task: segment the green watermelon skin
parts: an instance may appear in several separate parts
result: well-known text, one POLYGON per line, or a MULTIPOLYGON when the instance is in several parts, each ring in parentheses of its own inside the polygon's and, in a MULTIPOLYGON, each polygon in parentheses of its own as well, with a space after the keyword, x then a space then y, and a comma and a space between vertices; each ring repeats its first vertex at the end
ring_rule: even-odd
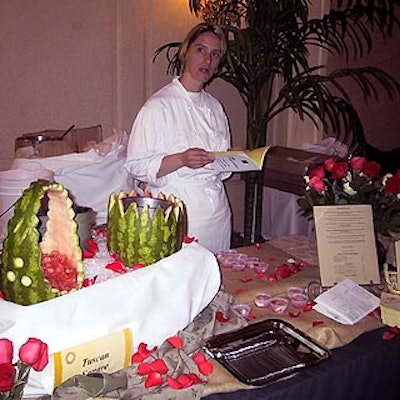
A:
POLYGON ((77 225, 74 219, 75 214, 72 207, 73 203, 63 185, 42 180, 33 183, 26 189, 14 206, 14 216, 9 220, 7 236, 3 243, 2 262, 0 268, 0 278, 1 290, 5 299, 21 305, 30 305, 55 298, 67 292, 52 287, 42 268, 42 250, 46 252, 57 251, 72 248, 67 251, 72 266, 76 269, 76 288, 80 287, 83 281, 82 253, 79 244, 79 238, 77 232, 77 225), (39 220, 38 215, 41 205, 41 201, 46 193, 49 197, 49 207, 47 229, 41 244, 38 228, 39 220), (60 213, 61 218, 57 217, 60 213))
MULTIPOLYGON (((151 218, 149 209, 145 207, 140 212, 136 204, 133 201, 125 211, 121 200, 132 195, 132 194, 121 193, 117 194, 113 193, 110 197, 108 210, 107 227, 107 238, 108 248, 110 252, 116 254, 124 263, 128 268, 138 264, 150 265, 180 250, 182 246, 183 239, 185 232, 185 210, 182 202, 172 196, 170 198, 171 206, 165 211, 159 206, 151 218)), ((134 193, 134 197, 138 196, 134 193)))

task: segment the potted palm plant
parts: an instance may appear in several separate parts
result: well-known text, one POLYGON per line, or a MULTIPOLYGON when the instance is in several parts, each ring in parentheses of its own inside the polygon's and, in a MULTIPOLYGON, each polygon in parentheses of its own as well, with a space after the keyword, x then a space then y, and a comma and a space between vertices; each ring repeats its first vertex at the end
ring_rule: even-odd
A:
MULTIPOLYGON (((359 57, 372 51, 373 42, 372 33, 376 30, 389 37, 399 25, 400 1, 382 0, 330 0, 330 10, 319 18, 310 17, 309 11, 312 1, 306 0, 189 0, 188 4, 191 12, 207 21, 219 24, 227 34, 228 50, 224 67, 217 76, 235 87, 246 106, 247 116, 246 144, 250 150, 266 144, 269 124, 277 115, 290 108, 302 119, 308 118, 328 134, 349 142, 355 153, 361 153, 365 142, 361 120, 351 102, 350 96, 342 82, 346 79, 353 80, 365 98, 376 96, 380 86, 391 99, 400 92, 400 84, 381 68, 371 67, 344 68, 325 74, 323 65, 312 65, 310 53, 313 47, 350 58, 350 54, 359 57)), ((245 174, 245 208, 243 245, 262 241, 261 228, 264 172, 250 172, 245 174)), ((173 74, 179 71, 179 61, 174 52, 180 44, 176 42, 163 45, 155 52, 155 58, 164 51, 169 62, 168 71, 173 74)))

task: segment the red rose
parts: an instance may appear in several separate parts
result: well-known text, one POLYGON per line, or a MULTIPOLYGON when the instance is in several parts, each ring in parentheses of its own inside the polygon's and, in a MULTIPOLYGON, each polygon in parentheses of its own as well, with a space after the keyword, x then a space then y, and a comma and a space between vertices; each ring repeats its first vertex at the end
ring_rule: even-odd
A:
POLYGON ((308 183, 309 186, 313 188, 319 193, 323 192, 325 188, 325 184, 319 177, 315 176, 313 178, 312 177, 308 183))
POLYGON ((363 171, 369 178, 373 179, 379 177, 381 169, 381 168, 380 164, 374 161, 366 161, 364 167, 363 171))
POLYGON ((336 162, 333 166, 331 171, 331 175, 332 179, 339 179, 345 177, 348 170, 348 166, 347 162, 343 161, 341 162, 336 162))
POLYGON ((332 171, 335 164, 335 161, 333 157, 331 157, 327 158, 324 162, 324 166, 326 170, 331 172, 332 171))
POLYGON ((317 177, 321 179, 325 177, 325 169, 323 165, 319 165, 311 170, 309 174, 310 179, 314 177, 317 177))
POLYGON ((385 185, 387 191, 391 193, 396 194, 400 193, 400 173, 397 173, 395 176, 387 178, 385 185))
POLYGON ((1 339, 0 340, 0 364, 10 363, 12 362, 13 354, 13 344, 9 339, 3 338, 1 339))
POLYGON ((352 169, 362 171, 364 167, 366 161, 365 157, 352 157, 350 161, 350 166, 351 164, 352 169))
POLYGON ((32 366, 35 371, 42 371, 48 363, 48 346, 40 340, 35 338, 29 338, 27 342, 20 347, 19 354, 20 360, 24 363, 32 366))
POLYGON ((6 392, 12 389, 14 382, 14 380, 16 375, 16 371, 12 364, 10 363, 1 363, 0 366, 0 393, 5 392, 6 392))

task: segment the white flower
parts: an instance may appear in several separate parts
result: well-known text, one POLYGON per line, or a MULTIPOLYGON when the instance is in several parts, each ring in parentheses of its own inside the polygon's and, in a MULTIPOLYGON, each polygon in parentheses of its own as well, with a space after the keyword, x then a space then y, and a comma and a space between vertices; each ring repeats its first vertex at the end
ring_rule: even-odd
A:
POLYGON ((349 182, 345 182, 347 183, 344 183, 343 188, 344 192, 349 195, 352 196, 356 195, 358 193, 350 186, 349 182))

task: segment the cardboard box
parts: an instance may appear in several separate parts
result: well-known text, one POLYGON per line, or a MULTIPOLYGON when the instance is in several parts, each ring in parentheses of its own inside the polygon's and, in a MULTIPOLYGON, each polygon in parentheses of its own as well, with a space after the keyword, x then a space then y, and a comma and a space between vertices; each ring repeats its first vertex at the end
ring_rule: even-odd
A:
POLYGON ((321 163, 330 156, 323 154, 315 153, 298 149, 279 146, 274 146, 267 154, 265 164, 264 185, 268 187, 302 196, 305 191, 304 174, 308 168, 312 168, 321 163))
POLYGON ((86 151, 95 144, 101 142, 103 139, 103 134, 101 125, 99 125, 81 128, 74 128, 66 134, 62 140, 58 140, 66 130, 46 130, 39 132, 26 133, 15 139, 15 150, 16 158, 21 157, 21 154, 25 154, 27 151, 33 153, 34 149, 33 149, 35 138, 40 135, 46 138, 42 141, 38 142, 38 152, 40 157, 49 157, 63 155, 78 152, 78 153, 86 151))

